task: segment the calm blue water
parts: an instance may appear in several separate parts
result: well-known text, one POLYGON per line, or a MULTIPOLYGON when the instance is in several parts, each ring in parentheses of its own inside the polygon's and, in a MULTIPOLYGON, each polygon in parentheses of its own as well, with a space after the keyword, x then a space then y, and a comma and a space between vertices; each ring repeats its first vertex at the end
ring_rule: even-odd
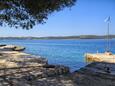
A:
MULTIPOLYGON (((18 40, 6 39, 4 40, 0 40, 0 44, 14 44, 19 45, 27 47, 26 48, 25 52, 37 55, 40 55, 48 59, 49 63, 52 64, 60 64, 65 65, 70 67, 71 71, 77 70, 78 69, 86 65, 85 58, 84 59, 84 54, 87 52, 96 53, 98 49, 99 52, 104 52, 107 44, 106 40, 98 39, 92 39, 76 40, 18 40)), ((110 47, 112 52, 115 53, 115 39, 112 39, 110 43, 111 45, 110 47)))

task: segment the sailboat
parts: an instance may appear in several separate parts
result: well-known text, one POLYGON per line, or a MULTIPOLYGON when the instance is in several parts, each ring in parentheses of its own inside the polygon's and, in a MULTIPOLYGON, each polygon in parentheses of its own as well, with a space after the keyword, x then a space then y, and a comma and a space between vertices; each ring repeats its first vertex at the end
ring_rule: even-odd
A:
POLYGON ((110 27, 111 20, 110 16, 108 17, 107 17, 105 21, 107 24, 107 45, 104 53, 97 53, 99 52, 95 53, 85 53, 85 57, 87 62, 104 62, 111 63, 115 63, 115 54, 112 54, 112 52, 110 52, 110 33, 109 35, 110 27))

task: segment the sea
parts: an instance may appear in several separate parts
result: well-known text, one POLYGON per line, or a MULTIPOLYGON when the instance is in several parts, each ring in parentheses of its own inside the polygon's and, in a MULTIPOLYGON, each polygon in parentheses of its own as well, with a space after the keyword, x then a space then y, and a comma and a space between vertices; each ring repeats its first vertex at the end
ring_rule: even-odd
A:
MULTIPOLYGON (((51 39, 53 40, 47 39, 48 40, 42 39, 0 39, 0 44, 7 44, 20 45, 26 47, 25 51, 24 52, 36 55, 39 55, 40 56, 48 59, 48 63, 51 64, 60 65, 64 65, 69 67, 71 71, 75 71, 87 65, 88 64, 86 60, 85 59, 85 53, 102 53, 106 51, 107 44, 107 40, 103 39, 67 39, 69 40, 65 39, 51 39)), ((109 43, 110 45, 110 51, 113 53, 115 53, 115 39, 111 39, 109 43)))

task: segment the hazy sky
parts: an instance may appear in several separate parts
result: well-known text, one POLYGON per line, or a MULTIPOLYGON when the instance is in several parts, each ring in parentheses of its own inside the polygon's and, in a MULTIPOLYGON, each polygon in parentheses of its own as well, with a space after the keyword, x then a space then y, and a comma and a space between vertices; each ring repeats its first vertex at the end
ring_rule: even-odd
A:
POLYGON ((102 35, 106 34, 107 25, 104 21, 106 17, 111 16, 111 27, 110 32, 111 34, 115 34, 115 0, 78 0, 75 6, 72 7, 71 10, 68 8, 65 9, 59 12, 56 12, 49 16, 48 18, 49 18, 46 22, 46 24, 42 25, 36 25, 33 29, 29 30, 23 30, 19 28, 19 29, 12 28, 6 27, 0 27, 0 36, 63 36, 78 35, 93 34, 98 35, 102 35))

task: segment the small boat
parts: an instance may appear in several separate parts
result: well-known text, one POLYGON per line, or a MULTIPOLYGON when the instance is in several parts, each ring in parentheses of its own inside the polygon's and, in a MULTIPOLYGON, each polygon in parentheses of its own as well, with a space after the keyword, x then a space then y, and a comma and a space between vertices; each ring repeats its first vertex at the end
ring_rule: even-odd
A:
POLYGON ((111 63, 115 63, 115 54, 112 54, 111 50, 110 52, 110 36, 109 32, 110 28, 110 20, 111 22, 110 17, 109 17, 104 21, 107 22, 107 46, 104 53, 97 53, 99 52, 95 53, 86 53, 85 56, 87 62, 104 62, 111 63))

